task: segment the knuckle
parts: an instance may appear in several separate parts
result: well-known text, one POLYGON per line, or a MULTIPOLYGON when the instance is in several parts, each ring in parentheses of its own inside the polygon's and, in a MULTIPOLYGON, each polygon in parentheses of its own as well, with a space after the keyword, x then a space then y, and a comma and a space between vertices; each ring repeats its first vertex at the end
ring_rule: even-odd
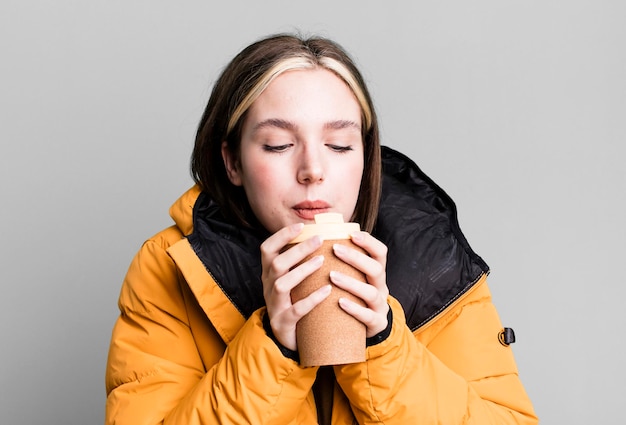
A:
POLYGON ((376 281, 384 280, 386 276, 386 271, 383 265, 377 262, 373 267, 371 275, 376 281))
POLYGON ((292 305, 292 313, 296 316, 300 316, 303 312, 303 302, 298 302, 292 305))
POLYGON ((260 246, 260 250, 262 257, 266 257, 270 255, 272 251, 269 245, 270 245, 268 241, 266 239, 260 246))
POLYGON ((386 282, 386 273, 385 269, 381 267, 381 269, 378 275, 378 277, 382 282, 386 282))
POLYGON ((275 292, 280 295, 282 295, 289 294, 291 289, 290 285, 286 282, 286 280, 282 278, 278 278, 274 283, 273 287, 275 292))
POLYGON ((287 262, 281 257, 279 256, 274 259, 271 263, 271 267, 276 273, 276 275, 281 276, 286 273, 289 269, 287 262))
POLYGON ((365 300, 368 305, 375 305, 379 298, 379 293, 377 289, 373 287, 370 287, 370 291, 368 291, 367 295, 367 299, 365 300))
POLYGON ((308 311, 308 309, 305 303, 303 302, 300 302, 293 304, 292 309, 293 312, 295 317, 299 319, 300 318, 304 316, 308 311))

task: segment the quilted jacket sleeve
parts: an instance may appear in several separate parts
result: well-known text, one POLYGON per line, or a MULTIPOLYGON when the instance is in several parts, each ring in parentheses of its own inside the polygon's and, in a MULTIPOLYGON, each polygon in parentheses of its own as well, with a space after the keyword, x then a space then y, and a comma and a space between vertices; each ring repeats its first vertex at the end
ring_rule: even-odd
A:
POLYGON ((461 302, 416 337, 407 327, 402 309, 396 300, 390 299, 394 317, 391 334, 384 342, 368 348, 368 360, 361 364, 348 365, 334 368, 338 381, 350 401, 353 410, 360 424, 481 424, 538 424, 531 404, 519 379, 511 348, 501 345, 497 339, 501 325, 484 278, 461 302))
POLYGON ((315 378, 316 369, 302 369, 294 362, 284 357, 262 328, 262 309, 252 315, 227 347, 221 341, 216 341, 217 362, 205 371, 188 322, 176 267, 160 242, 153 240, 146 243, 132 262, 122 288, 119 303, 121 312, 113 331, 106 373, 107 398, 105 423, 123 425, 183 424, 188 425, 212 424, 273 423, 307 422, 301 415, 308 410, 302 408, 315 378))

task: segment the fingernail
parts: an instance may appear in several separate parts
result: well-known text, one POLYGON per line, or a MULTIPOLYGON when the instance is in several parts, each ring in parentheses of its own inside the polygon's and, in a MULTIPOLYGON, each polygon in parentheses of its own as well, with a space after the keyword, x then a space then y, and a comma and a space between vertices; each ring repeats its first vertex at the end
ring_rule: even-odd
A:
POLYGON ((318 266, 322 264, 324 260, 324 256, 322 255, 317 255, 319 256, 315 256, 312 260, 316 266, 317 264, 318 266))
POLYGON ((352 240, 357 241, 362 241, 363 239, 363 237, 361 233, 359 232, 355 232, 350 235, 352 240))
POLYGON ((346 251, 346 247, 340 244, 334 244, 333 246, 333 250, 337 253, 345 253, 346 251))
POLYGON ((312 239, 312 243, 316 246, 321 246, 322 242, 322 240, 320 236, 318 235, 316 235, 311 238, 312 239))
POLYGON ((304 223, 296 223, 291 225, 291 230, 295 232, 299 232, 303 229, 304 225, 304 223))
POLYGON ((322 287, 322 294, 326 295, 330 294, 332 288, 331 285, 324 285, 326 286, 322 287))

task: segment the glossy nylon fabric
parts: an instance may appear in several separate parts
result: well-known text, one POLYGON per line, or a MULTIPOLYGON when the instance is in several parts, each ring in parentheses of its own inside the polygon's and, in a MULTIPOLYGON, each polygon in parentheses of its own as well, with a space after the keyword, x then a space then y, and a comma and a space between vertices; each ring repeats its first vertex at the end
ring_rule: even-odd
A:
POLYGON ((378 219, 374 234, 388 246, 387 282, 391 293, 403 306, 409 328, 414 331, 426 323, 474 285, 482 274, 489 272, 487 264, 472 250, 460 229, 457 218, 456 207, 452 199, 407 157, 389 148, 383 147, 383 188, 378 219))
MULTIPOLYGON (((398 299, 405 311, 407 324, 411 330, 416 330, 448 306, 475 284, 481 275, 488 272, 488 266, 469 246, 458 225, 455 204, 447 194, 419 169, 413 161, 391 148, 383 147, 383 187, 378 219, 373 234, 388 246, 387 281, 391 295, 398 299)), ((230 224, 222 215, 219 208, 206 193, 202 193, 194 206, 193 233, 188 236, 189 243, 215 281, 246 319, 256 310, 264 305, 261 280, 260 245, 268 235, 254 233, 230 224)))

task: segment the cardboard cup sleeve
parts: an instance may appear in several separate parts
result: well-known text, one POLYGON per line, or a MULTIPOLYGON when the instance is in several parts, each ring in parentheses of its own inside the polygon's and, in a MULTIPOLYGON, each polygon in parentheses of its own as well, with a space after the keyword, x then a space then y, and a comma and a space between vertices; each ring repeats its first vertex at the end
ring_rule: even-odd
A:
MULTIPOLYGON (((362 362, 366 360, 366 326, 342 310, 338 303, 339 298, 344 297, 364 306, 360 299, 332 284, 331 294, 297 323, 296 334, 301 366, 316 366, 344 364, 362 362)), ((333 244, 343 244, 363 252, 363 250, 351 242, 349 236, 345 239, 324 239, 323 245, 315 253, 308 257, 304 261, 316 255, 323 255, 325 259, 322 267, 307 278, 291 291, 292 302, 300 300, 321 287, 330 283, 330 271, 333 270, 352 277, 362 282, 366 282, 364 274, 342 261, 334 255, 333 244)))

